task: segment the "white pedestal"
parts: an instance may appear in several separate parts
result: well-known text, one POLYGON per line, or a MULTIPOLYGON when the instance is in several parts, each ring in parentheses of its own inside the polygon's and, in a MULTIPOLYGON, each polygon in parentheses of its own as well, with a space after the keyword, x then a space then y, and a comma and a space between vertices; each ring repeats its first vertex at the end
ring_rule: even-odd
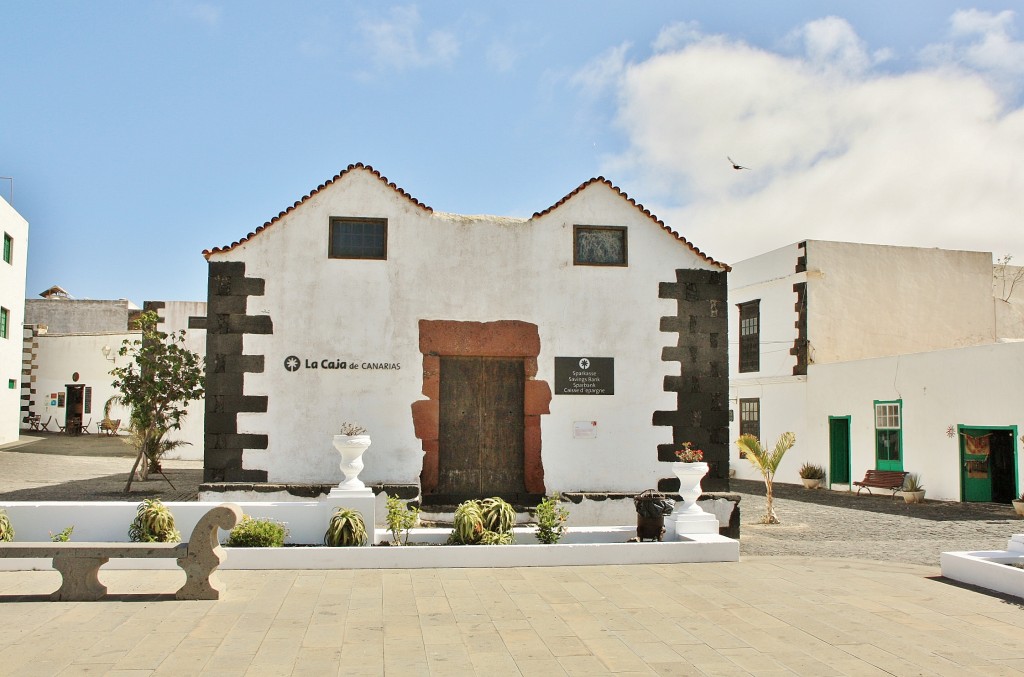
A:
POLYGON ((324 531, 326 531, 331 517, 338 507, 357 510, 362 515, 368 535, 367 546, 372 545, 375 521, 375 509, 376 501, 373 491, 369 488, 345 490, 334 488, 328 495, 319 501, 323 509, 323 519, 324 531))
POLYGON ((666 532, 673 531, 672 539, 679 540, 681 536, 693 534, 719 534, 719 521, 714 515, 702 512, 698 514, 691 512, 678 515, 674 514, 666 518, 666 532))

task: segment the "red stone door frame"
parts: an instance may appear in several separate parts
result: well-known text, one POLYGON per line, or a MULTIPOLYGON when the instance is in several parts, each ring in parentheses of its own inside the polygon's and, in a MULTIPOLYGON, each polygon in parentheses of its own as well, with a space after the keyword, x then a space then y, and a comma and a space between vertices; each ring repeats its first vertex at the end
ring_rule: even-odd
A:
POLYGON ((536 379, 540 343, 537 325, 525 322, 510 320, 485 323, 437 320, 419 320, 419 345, 423 358, 423 381, 422 392, 428 399, 416 401, 411 405, 416 437, 422 441, 424 456, 421 474, 421 491, 426 494, 438 486, 439 470, 440 356, 506 357, 523 359, 526 378, 524 396, 524 482, 527 493, 545 493, 541 446, 540 416, 550 413, 551 388, 546 381, 536 379))

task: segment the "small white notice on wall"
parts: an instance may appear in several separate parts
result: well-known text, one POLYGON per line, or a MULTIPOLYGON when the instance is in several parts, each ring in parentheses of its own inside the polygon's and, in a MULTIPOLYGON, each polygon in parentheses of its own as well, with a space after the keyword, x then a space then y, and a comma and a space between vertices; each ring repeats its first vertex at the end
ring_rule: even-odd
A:
POLYGON ((573 435, 574 439, 593 439, 597 437, 597 421, 575 421, 573 424, 573 435))

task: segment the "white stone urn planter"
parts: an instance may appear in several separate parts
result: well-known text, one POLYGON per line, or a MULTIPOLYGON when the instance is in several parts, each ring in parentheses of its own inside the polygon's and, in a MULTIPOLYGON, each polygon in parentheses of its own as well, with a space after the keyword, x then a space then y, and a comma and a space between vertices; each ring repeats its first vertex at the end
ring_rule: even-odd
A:
POLYGON ((697 506, 696 502, 702 494, 701 481, 710 469, 706 462, 672 462, 672 470, 680 482, 679 494, 682 500, 678 503, 673 514, 677 516, 687 514, 702 514, 703 510, 697 506))
POLYGON ((821 479, 801 478, 803 485, 806 489, 817 489, 820 485, 821 479))
POLYGON ((1016 499, 1011 502, 1017 515, 1024 517, 1024 499, 1016 499))
POLYGON ((341 454, 340 468, 346 478, 336 488, 343 491, 352 490, 361 490, 366 488, 364 483, 357 478, 363 467, 362 456, 371 443, 370 436, 366 434, 354 435, 345 435, 339 434, 333 436, 333 445, 341 454))

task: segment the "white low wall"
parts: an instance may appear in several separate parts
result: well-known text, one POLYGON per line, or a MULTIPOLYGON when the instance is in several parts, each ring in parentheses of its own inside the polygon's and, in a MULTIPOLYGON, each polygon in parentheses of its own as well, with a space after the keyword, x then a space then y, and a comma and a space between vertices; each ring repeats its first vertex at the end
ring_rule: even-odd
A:
POLYGON ((940 554, 940 565, 943 576, 955 580, 1024 599, 1024 570, 1006 565, 1011 564, 1024 564, 1024 534, 1017 534, 1011 537, 1006 551, 987 551, 945 552, 940 554))
MULTIPOLYGON (((739 542, 716 534, 684 534, 667 543, 626 543, 636 532, 635 526, 571 527, 559 545, 537 545, 534 527, 515 528, 516 546, 451 546, 437 545, 349 548, 309 547, 277 548, 230 548, 223 569, 283 569, 496 567, 739 561, 739 542)), ((12 521, 18 541, 48 541, 50 535, 74 523, 74 542, 127 542, 128 526, 135 516, 136 505, 129 503, 12 502, 0 504, 12 521)), ((289 526, 288 544, 321 543, 330 516, 337 503, 326 500, 320 502, 240 503, 244 513, 256 517, 268 517, 285 522, 289 526)), ((217 503, 166 503, 185 541, 202 515, 217 503)), ((159 559, 116 559, 103 566, 109 569, 175 569, 175 561, 159 559)), ((51 570, 50 559, 0 558, 0 570, 51 570)), ((450 529, 413 529, 411 542, 437 544, 446 542, 450 529)), ((388 531, 376 528, 372 544, 391 539, 388 531)))

